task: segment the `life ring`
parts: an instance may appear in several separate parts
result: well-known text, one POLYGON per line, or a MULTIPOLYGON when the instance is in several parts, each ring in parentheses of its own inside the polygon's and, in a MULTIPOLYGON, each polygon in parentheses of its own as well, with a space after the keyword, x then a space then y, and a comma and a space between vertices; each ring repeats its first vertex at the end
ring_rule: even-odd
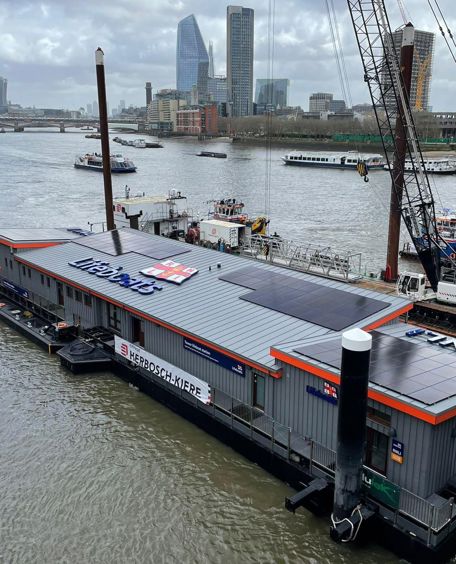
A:
POLYGON ((449 257, 451 260, 455 260, 456 258, 456 253, 451 253, 449 257))
POLYGON ((67 327, 68 326, 66 322, 58 322, 57 325, 57 329, 62 329, 67 327))

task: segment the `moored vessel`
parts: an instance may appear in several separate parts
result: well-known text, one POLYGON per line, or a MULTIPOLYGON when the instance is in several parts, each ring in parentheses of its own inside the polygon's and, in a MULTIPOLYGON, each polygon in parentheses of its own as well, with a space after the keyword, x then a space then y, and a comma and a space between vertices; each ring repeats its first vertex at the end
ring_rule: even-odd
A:
MULTIPOLYGON (((452 160, 448 158, 435 158, 433 159, 423 159, 422 163, 422 167, 426 169, 426 172, 432 174, 456 174, 456 160, 452 160)), ((418 170, 418 165, 416 161, 406 160, 404 166, 404 170, 407 172, 411 172, 414 170, 418 170)), ((388 170, 389 169, 388 165, 385 165, 385 169, 388 170)))
MULTIPOLYGON (((78 156, 75 158, 74 167, 76 168, 94 170, 102 172, 103 170, 103 162, 102 155, 97 153, 90 153, 78 156)), ((114 154, 110 156, 111 172, 114 173, 125 173, 136 172, 136 167, 131 160, 119 154, 114 154)))
POLYGON ((202 157, 225 158, 227 158, 227 154, 225 153, 220 152, 204 151, 199 151, 201 152, 197 153, 197 156, 202 157))
POLYGON ((282 159, 286 165, 327 168, 357 170, 358 163, 364 163, 368 168, 368 170, 382 170, 385 165, 385 160, 383 156, 379 154, 363 154, 356 151, 340 152, 315 152, 291 151, 285 155, 282 159))

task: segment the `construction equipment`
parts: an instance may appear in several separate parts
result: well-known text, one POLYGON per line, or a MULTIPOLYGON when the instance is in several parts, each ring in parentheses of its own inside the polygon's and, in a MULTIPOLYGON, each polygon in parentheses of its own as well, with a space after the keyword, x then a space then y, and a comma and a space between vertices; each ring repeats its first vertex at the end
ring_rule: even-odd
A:
MULTIPOLYGON (((434 200, 429 181, 425 168, 416 129, 399 62, 392 40, 392 34, 387 15, 384 0, 347 0, 348 5, 364 69, 364 79, 368 86, 392 181, 403 221, 406 226, 431 287, 437 298, 446 294, 445 301, 456 304, 456 291, 449 292, 447 279, 454 279, 455 266, 450 254, 445 256, 444 251, 448 245, 439 232, 436 223, 434 200), (397 133, 398 127, 405 143, 405 156, 400 150, 397 133), (407 171, 404 165, 404 157, 416 165, 407 171)), ((398 281, 398 291, 403 295, 409 295, 412 288, 419 288, 423 286, 420 276, 407 273, 407 281, 401 276, 398 281)), ((404 27, 403 41, 414 42, 414 28, 410 23, 404 27)))

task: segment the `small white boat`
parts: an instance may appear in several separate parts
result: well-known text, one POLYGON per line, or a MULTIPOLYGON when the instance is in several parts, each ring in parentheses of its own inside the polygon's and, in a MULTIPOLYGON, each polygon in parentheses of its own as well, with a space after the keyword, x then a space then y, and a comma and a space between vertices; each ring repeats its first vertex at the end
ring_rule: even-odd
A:
POLYGON ((292 151, 281 158, 286 165, 325 168, 357 170, 358 163, 364 163, 369 170, 383 169, 385 165, 385 161, 383 156, 379 154, 363 154, 356 151, 350 151, 342 153, 332 152, 307 152, 299 151, 292 151))
MULTIPOLYGON (((103 162, 102 155, 97 153, 86 154, 75 158, 74 167, 76 168, 103 171, 103 162)), ((119 154, 114 154, 110 156, 111 172, 114 173, 123 173, 136 172, 136 167, 131 160, 119 154)))

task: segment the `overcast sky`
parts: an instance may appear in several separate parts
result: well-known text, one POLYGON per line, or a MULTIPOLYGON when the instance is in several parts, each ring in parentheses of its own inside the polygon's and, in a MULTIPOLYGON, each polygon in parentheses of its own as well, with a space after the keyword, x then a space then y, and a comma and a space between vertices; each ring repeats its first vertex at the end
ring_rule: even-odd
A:
MULTIPOLYGON (((8 78, 8 98, 14 103, 29 106, 76 109, 96 99, 94 52, 99 45, 105 51, 108 97, 111 108, 118 105, 120 99, 125 99, 128 105, 145 105, 144 83, 150 80, 154 89, 175 88, 175 59, 177 23, 192 12, 196 17, 205 42, 213 41, 216 74, 225 74, 226 46, 226 2, 219 0, 61 0, 0 0, 0 75, 8 78)), ((275 4, 273 77, 290 79, 289 104, 308 108, 308 94, 318 91, 333 92, 336 99, 342 96, 326 13, 326 0, 277 0, 275 4)), ((456 110, 456 66, 439 31, 426 0, 401 0, 416 28, 437 33, 430 102, 434 111, 456 110)), ((369 102, 369 94, 362 78, 362 67, 345 0, 327 0, 335 4, 353 103, 369 102)), ((268 9, 274 0, 252 0, 242 5, 255 9, 255 41, 254 70, 255 78, 266 78, 268 74, 268 9)), ((456 32, 456 0, 439 0, 439 4, 451 30, 456 32)), ((393 30, 404 23, 396 0, 385 0, 393 30)))

